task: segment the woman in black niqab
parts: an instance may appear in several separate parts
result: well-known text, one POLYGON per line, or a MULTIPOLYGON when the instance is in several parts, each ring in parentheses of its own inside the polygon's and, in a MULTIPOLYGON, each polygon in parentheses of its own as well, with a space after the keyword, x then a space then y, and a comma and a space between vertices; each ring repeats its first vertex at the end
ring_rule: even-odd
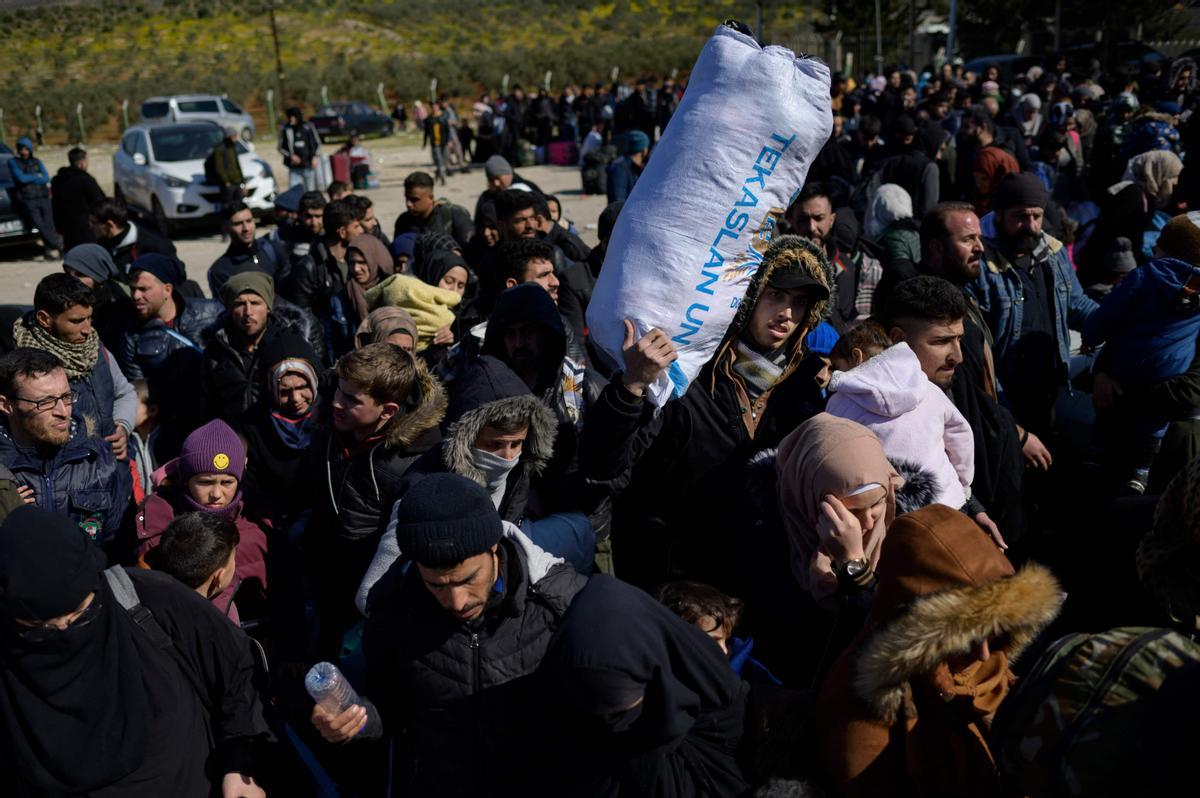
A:
POLYGON ((0 724, 3 742, 0 761, 8 761, 22 781, 39 794, 80 794, 111 785, 138 769, 147 754, 153 722, 132 619, 115 601, 103 578, 104 556, 69 518, 28 506, 12 511, 0 527, 0 724), (29 629, 16 621, 40 621, 71 614, 90 594, 93 604, 70 626, 62 630, 29 629))
POLYGON ((586 775, 587 786, 563 794, 680 796, 736 796, 748 789, 735 757, 743 730, 747 687, 734 673, 718 646, 705 633, 681 620, 643 591, 605 575, 594 576, 573 602, 547 655, 546 664, 554 681, 593 732, 597 748, 584 756, 603 772, 586 775))

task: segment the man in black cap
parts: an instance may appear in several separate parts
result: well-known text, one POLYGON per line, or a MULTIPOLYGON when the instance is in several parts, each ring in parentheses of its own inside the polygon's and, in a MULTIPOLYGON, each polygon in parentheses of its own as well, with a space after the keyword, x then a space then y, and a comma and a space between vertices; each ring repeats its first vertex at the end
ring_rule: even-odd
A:
POLYGON ((0 528, 0 771, 6 774, 6 790, 16 795, 69 795, 174 796, 238 798, 260 798, 266 795, 254 780, 254 740, 267 732, 252 682, 254 663, 248 638, 201 597, 170 576, 148 570, 115 568, 106 572, 104 557, 66 517, 26 506, 10 513, 0 528))
POLYGON ((457 474, 434 474, 417 481, 396 505, 392 521, 400 551, 413 563, 405 569, 399 561, 371 591, 363 643, 367 672, 366 701, 335 716, 315 705, 311 720, 325 739, 334 742, 380 737, 386 722, 389 734, 397 741, 396 778, 414 795, 520 794, 538 772, 528 766, 528 751, 542 749, 557 726, 546 719, 550 708, 535 674, 564 613, 587 581, 568 565, 537 547, 513 525, 502 522, 485 488, 457 474))
MULTIPOLYGON (((1074 271, 1064 244, 1042 231, 1044 209, 1049 197, 1037 175, 1015 172, 1002 178, 993 198, 995 238, 984 237, 983 263, 978 277, 966 289, 975 296, 992 335, 997 376, 1018 424, 1045 440, 1049 440, 1057 391, 1067 385, 1070 356, 1070 329, 1080 330, 1098 306, 1085 294, 1074 271)), ((1049 461, 1037 465, 1048 468, 1049 461)))
POLYGON ((638 339, 627 320, 623 373, 614 377, 590 409, 581 435, 580 464, 585 477, 623 491, 616 496, 612 526, 614 559, 621 565, 623 578, 647 587, 671 577, 708 582, 736 595, 745 595, 742 569, 729 561, 742 531, 742 490, 749 461, 759 452, 777 447, 782 438, 824 406, 815 377, 824 364, 804 349, 804 339, 835 300, 833 270, 823 250, 801 236, 778 236, 766 251, 724 340, 682 397, 668 401, 657 413, 650 413, 643 398, 646 389, 677 359, 669 334, 656 328, 638 339))

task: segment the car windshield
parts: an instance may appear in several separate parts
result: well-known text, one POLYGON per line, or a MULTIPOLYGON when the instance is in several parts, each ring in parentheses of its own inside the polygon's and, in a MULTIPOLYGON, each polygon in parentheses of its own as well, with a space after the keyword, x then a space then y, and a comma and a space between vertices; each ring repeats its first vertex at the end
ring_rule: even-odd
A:
POLYGON ((204 160, 224 137, 223 131, 215 126, 175 127, 154 129, 149 132, 155 160, 161 162, 175 162, 197 160, 204 160))
POLYGON ((337 116, 351 112, 352 104, 348 103, 337 103, 332 105, 321 108, 316 115, 321 116, 337 116))

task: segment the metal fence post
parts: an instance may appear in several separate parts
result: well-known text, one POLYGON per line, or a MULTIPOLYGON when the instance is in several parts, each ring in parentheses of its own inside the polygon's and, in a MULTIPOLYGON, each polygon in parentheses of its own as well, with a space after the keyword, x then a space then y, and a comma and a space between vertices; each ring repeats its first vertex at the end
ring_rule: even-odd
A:
POLYGON ((35 106, 35 119, 36 121, 34 135, 35 140, 38 146, 41 146, 44 142, 44 130, 42 108, 40 104, 35 106))
POLYGON ((329 104, 328 88, 327 85, 322 85, 321 90, 321 94, 322 102, 323 106, 328 106, 329 104))
POLYGON ((76 104, 76 114, 78 122, 80 138, 78 143, 81 145, 85 144, 86 140, 85 126, 84 125, 83 110, 82 102, 76 104))
POLYGON ((122 102, 122 112, 123 124, 122 133, 130 127, 129 115, 128 111, 129 105, 129 100, 125 98, 122 102))
POLYGON ((268 124, 271 129, 274 129, 276 124, 276 119, 274 105, 274 93, 273 89, 268 89, 266 93, 266 99, 268 120, 268 124))
POLYGON ((389 113, 389 109, 384 90, 384 84, 381 80, 377 85, 377 95, 379 100, 381 112, 387 116, 389 113))
POLYGON ((431 103, 437 101, 437 97, 438 79, 435 77, 431 79, 430 86, 430 97, 431 103))

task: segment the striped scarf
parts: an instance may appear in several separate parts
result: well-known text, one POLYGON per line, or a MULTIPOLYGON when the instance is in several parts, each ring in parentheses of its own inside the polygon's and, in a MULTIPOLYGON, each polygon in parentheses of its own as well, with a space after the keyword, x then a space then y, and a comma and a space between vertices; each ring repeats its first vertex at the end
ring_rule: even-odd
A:
POLYGON ((760 354, 739 338, 736 343, 735 359, 732 368, 743 380, 747 394, 751 400, 755 399, 776 383, 782 375, 787 359, 787 347, 783 346, 769 355, 760 354))

